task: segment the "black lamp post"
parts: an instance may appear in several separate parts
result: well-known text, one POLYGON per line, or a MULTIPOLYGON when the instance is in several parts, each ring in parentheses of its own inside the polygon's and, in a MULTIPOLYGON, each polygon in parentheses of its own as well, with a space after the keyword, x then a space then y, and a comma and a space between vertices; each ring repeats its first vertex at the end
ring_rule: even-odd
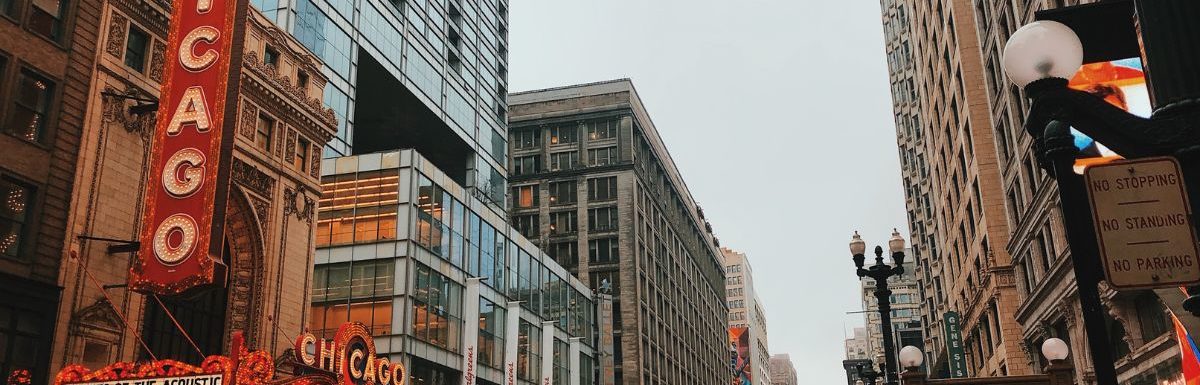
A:
POLYGON ((878 310, 881 320, 881 328, 885 358, 884 363, 884 376, 886 385, 898 385, 898 375, 890 311, 890 297, 892 293, 887 282, 890 277, 901 275, 904 271, 903 264, 905 257, 903 252, 905 241, 895 229, 888 243, 895 264, 890 266, 884 262, 882 247, 876 246, 875 251, 875 264, 864 269, 865 255, 865 243, 856 231, 849 245, 856 268, 856 273, 859 278, 868 277, 874 279, 876 284, 874 293, 878 302, 878 310))
MULTIPOLYGON (((1077 279, 1080 300, 1097 382, 1101 385, 1117 385, 1116 376, 1104 331, 1103 309, 1100 304, 1096 285, 1102 277, 1095 232, 1086 198, 1086 187, 1072 169, 1077 152, 1067 125, 1084 133, 1125 157, 1172 156, 1179 160, 1191 203, 1200 198, 1200 77, 1194 68, 1200 68, 1200 29, 1194 27, 1196 20, 1200 20, 1200 0, 1132 0, 1137 35, 1154 112, 1149 119, 1135 116, 1089 93, 1068 88, 1068 80, 1082 65, 1084 44, 1070 27, 1053 21, 1040 21, 1024 26, 1010 37, 1003 59, 1005 71, 1013 82, 1024 89, 1032 101, 1024 129, 1034 138, 1035 152, 1041 167, 1051 172, 1056 178, 1077 279)), ((1193 296, 1183 303, 1183 308, 1200 316, 1200 287, 1187 290, 1193 296)))
POLYGON ((875 385, 879 377, 883 376, 884 373, 877 371, 872 367, 868 365, 865 370, 863 365, 859 363, 856 367, 859 379, 856 383, 856 385, 875 385))

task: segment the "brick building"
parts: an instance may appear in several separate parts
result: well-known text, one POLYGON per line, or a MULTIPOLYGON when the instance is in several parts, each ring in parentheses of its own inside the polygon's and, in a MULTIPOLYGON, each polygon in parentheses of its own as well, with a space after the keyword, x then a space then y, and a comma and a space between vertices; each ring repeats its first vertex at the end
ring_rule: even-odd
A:
POLYGON ((0 62, 0 149, 0 194, 4 199, 0 211, 0 299, 0 374, 5 376, 13 370, 29 370, 34 383, 47 383, 51 369, 53 335, 60 327, 54 323, 56 309, 67 297, 60 287, 60 275, 67 236, 68 209, 71 205, 77 158, 97 38, 99 0, 74 1, 5 1, 0 6, 0 62))
POLYGON ((64 300, 58 306, 50 369, 78 363, 93 369, 115 362, 158 357, 196 363, 205 355, 224 353, 231 330, 244 330, 249 345, 278 356, 304 328, 312 261, 315 207, 319 192, 319 151, 334 134, 335 116, 320 101, 326 81, 316 57, 253 9, 246 21, 237 116, 226 116, 234 141, 222 258, 230 274, 226 287, 184 298, 156 297, 130 292, 125 287, 133 255, 108 248, 139 237, 144 186, 149 175, 149 152, 155 126, 155 107, 146 107, 157 100, 162 84, 171 4, 164 0, 113 0, 97 8, 99 36, 97 49, 87 54, 96 62, 88 92, 77 104, 86 107, 73 197, 66 233, 72 240, 63 250, 72 257, 59 271, 64 300), (175 327, 172 314, 195 342, 195 348, 175 327), (75 239, 81 234, 94 239, 75 239))
POLYGON ((729 354, 723 260, 711 228, 674 164, 630 80, 618 80, 510 94, 510 217, 514 227, 593 289, 612 292, 614 304, 616 383, 624 385, 726 383, 729 379, 729 354))

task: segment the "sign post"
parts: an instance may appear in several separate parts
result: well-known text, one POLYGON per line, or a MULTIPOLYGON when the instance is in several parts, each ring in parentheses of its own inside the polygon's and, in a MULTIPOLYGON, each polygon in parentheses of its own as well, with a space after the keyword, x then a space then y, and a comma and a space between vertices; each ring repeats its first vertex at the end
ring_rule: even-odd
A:
POLYGON ((1101 258, 1108 283, 1118 289, 1176 287, 1200 284, 1200 266, 1195 233, 1190 219, 1191 213, 1186 191, 1178 162, 1169 156, 1115 162, 1089 167, 1085 176, 1101 258))
POLYGON ((949 368, 949 373, 951 378, 960 378, 967 377, 966 363, 963 344, 960 327, 960 317, 958 313, 953 311, 945 312, 943 316, 949 368))

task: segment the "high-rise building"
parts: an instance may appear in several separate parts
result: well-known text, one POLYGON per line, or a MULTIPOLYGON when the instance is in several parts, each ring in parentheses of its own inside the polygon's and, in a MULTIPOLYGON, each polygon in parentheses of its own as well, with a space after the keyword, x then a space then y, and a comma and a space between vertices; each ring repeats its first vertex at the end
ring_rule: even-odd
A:
POLYGON ((331 78, 323 100, 338 116, 338 131, 323 155, 329 157, 413 148, 456 182, 502 212, 505 186, 508 55, 508 0, 460 1, 400 0, 386 1, 304 0, 255 0, 251 2, 325 62, 324 71, 331 78))
POLYGON ((798 379, 796 370, 788 354, 776 354, 769 357, 770 373, 770 385, 798 385, 798 379))
POLYGON ((29 371, 33 383, 51 383, 49 374, 58 358, 51 353, 55 334, 67 331, 68 322, 56 322, 57 307, 72 300, 58 284, 65 264, 63 249, 77 234, 67 230, 81 136, 85 122, 85 106, 94 95, 89 92, 98 38, 99 0, 74 1, 6 1, 0 8, 4 20, 0 25, 0 82, 0 149, 0 234, 0 327, 0 377, 18 369, 29 371))
MULTIPOLYGON (((973 16, 977 26, 972 37, 978 39, 979 47, 974 53, 982 58, 982 71, 974 79, 983 84, 986 91, 979 99, 986 98, 997 149, 997 169, 1004 191, 1011 237, 1005 248, 1012 255, 1019 301, 1014 316, 1024 331, 1016 342, 1027 352, 1037 352, 1043 340, 1054 336, 1070 342, 1072 350, 1078 378, 1085 373, 1080 369, 1093 367, 1088 350, 1078 297, 1074 295, 1076 283, 1054 179, 1037 166, 1030 136, 1022 128, 1030 104, 1022 90, 1005 77, 1001 68, 1001 55, 1008 38, 1017 28, 1034 20, 1034 13, 1041 10, 1076 5, 1090 1, 1064 0, 1045 1, 1023 0, 1004 5, 988 2, 975 2, 973 16)), ((1131 384, 1177 382, 1182 380, 1180 358, 1169 313, 1152 290, 1123 290, 1119 292, 1101 284, 1102 304, 1105 308, 1109 349, 1117 363, 1118 382, 1131 384)), ((1150 105, 1148 98, 1130 93, 1126 95, 1128 104, 1150 105)), ((1029 357, 1030 365, 1041 371, 1047 363, 1035 357, 1029 357)))
POLYGON ((737 358, 732 360, 735 384, 744 384, 747 379, 754 385, 771 385, 769 379, 769 362, 768 333, 764 307, 754 288, 753 273, 749 260, 745 254, 722 246, 720 250, 724 256, 726 277, 726 294, 729 311, 729 319, 728 323, 730 340, 731 356, 737 358))
POLYGON ((863 279, 860 284, 865 323, 866 356, 861 358, 876 360, 877 364, 883 362, 884 355, 883 336, 883 327, 888 327, 892 330, 894 353, 898 355, 900 347, 911 345, 922 349, 922 319, 920 313, 921 302, 916 271, 916 261, 910 258, 905 260, 903 274, 888 278, 888 287, 892 293, 890 297, 891 325, 883 325, 879 312, 878 300, 876 296, 876 282, 872 279, 863 279))
MULTIPOLYGON (((63 301, 57 307, 58 315, 40 319, 55 329, 51 367, 55 370, 69 364, 79 364, 93 370, 120 361, 131 362, 163 357, 197 365, 206 356, 227 353, 231 332, 242 331, 250 348, 281 355, 303 331, 308 295, 316 198, 319 194, 319 153, 335 131, 334 114, 319 103, 326 83, 318 58, 260 14, 249 10, 242 35, 229 36, 231 46, 243 48, 235 97, 228 101, 236 115, 214 108, 206 116, 227 123, 209 130, 221 130, 232 146, 227 180, 211 179, 228 187, 224 208, 224 234, 212 234, 224 247, 218 257, 226 267, 228 281, 190 296, 148 295, 129 288, 131 265, 138 257, 129 255, 128 243, 138 241, 146 224, 141 213, 147 206, 146 183, 163 175, 152 175, 156 123, 171 117, 157 116, 154 101, 160 97, 172 56, 166 54, 171 4, 165 1, 82 2, 74 14, 95 16, 98 20, 81 19, 71 24, 98 28, 88 33, 98 46, 80 57, 96 58, 95 66, 80 70, 91 76, 91 84, 82 86, 78 99, 63 104, 62 111, 81 112, 80 153, 65 231, 72 240, 56 254, 64 258, 59 279, 63 301), (86 104, 86 113, 75 109, 86 104)), ((218 168, 218 160, 209 158, 212 169, 218 168)))
POLYGON ((906 196, 920 286, 922 319, 930 357, 927 361, 936 376, 949 375, 949 360, 943 315, 953 311, 962 315, 958 326, 969 350, 974 349, 965 365, 970 376, 1031 374, 1028 357, 1019 343, 1021 330, 1014 318, 1018 302, 1008 250, 1009 224, 1005 222, 1004 191, 997 166, 996 147, 980 74, 981 68, 971 0, 952 0, 937 2, 908 0, 886 0, 881 3, 894 98, 894 109, 901 155, 906 196))
POLYGON ((511 192, 511 223, 591 288, 609 291, 615 296, 613 326, 617 333, 614 354, 616 383, 623 385, 680 384, 715 384, 729 381, 729 354, 724 263, 711 227, 683 180, 630 80, 617 80, 510 94, 511 192))
POLYGON ((322 161, 322 189, 317 218, 315 270, 313 274, 311 315, 306 320, 308 329, 319 338, 329 338, 347 321, 363 322, 375 337, 377 351, 394 362, 404 362, 415 385, 457 383, 463 373, 471 371, 478 384, 506 384, 506 370, 514 370, 514 380, 538 383, 579 378, 581 384, 594 385, 595 351, 595 309, 591 290, 507 224, 507 217, 494 211, 414 149, 333 158, 322 161), (467 352, 476 352, 477 366, 464 360, 467 352), (468 332, 479 335, 471 341, 468 332))
POLYGON ((845 350, 845 359, 849 360, 856 359, 870 359, 872 355, 870 344, 868 341, 867 329, 864 327, 857 327, 852 330, 853 335, 845 340, 844 344, 845 350))
MULTIPOLYGON (((1070 341, 1078 379, 1086 378, 1085 368, 1092 367, 1077 298, 1072 294, 1076 286, 1054 180, 1036 166, 1031 141, 1022 126, 1029 105, 1021 89, 1005 78, 1001 68, 1001 54, 1009 36, 1019 27, 1034 20, 1036 11, 1078 4, 1077 0, 1023 0, 1014 2, 884 0, 883 13, 905 187, 924 300, 922 311, 927 320, 925 336, 934 371, 944 377, 947 361, 942 313, 958 311, 969 375, 974 376, 1025 374, 1043 370, 1046 364, 1038 354, 1040 343, 1051 336, 1070 341), (914 78, 917 109, 904 95, 909 77, 914 78), (917 126, 910 129, 901 122, 915 113, 917 126)), ((1178 352, 1170 348, 1172 332, 1163 305, 1151 291, 1114 291, 1102 286, 1103 302, 1109 316, 1107 330, 1120 382, 1158 383, 1179 372, 1178 352)))

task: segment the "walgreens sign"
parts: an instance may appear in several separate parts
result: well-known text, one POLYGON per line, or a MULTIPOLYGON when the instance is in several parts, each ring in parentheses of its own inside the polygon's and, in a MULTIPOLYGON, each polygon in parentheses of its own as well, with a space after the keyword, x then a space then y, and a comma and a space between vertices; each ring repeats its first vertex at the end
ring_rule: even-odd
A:
POLYGON ((225 119, 236 115, 243 37, 248 3, 244 0, 175 0, 172 14, 165 72, 151 154, 151 175, 146 185, 139 258, 131 268, 130 287, 141 292, 172 295, 223 282, 224 267, 221 261, 225 204, 227 195, 233 137, 225 119))

